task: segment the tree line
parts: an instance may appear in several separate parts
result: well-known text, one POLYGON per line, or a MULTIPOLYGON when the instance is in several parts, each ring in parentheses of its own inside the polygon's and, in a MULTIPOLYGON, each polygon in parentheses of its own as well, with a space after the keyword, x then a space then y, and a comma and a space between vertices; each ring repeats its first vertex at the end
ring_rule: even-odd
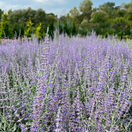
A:
POLYGON ((97 35, 102 35, 100 36, 106 37, 109 35, 113 35, 117 36, 121 38, 132 38, 132 0, 128 3, 122 4, 120 6, 116 6, 114 2, 107 2, 99 6, 100 7, 93 8, 93 4, 91 0, 84 0, 80 3, 79 7, 75 7, 72 9, 65 15, 58 18, 54 13, 47 13, 42 9, 35 10, 31 8, 14 10, 10 10, 6 13, 4 13, 4 11, 0 9, 0 38, 10 38, 17 37, 15 38, 27 36, 25 37, 31 37, 32 34, 40 39, 44 38, 46 33, 46 31, 53 40, 54 36, 54 31, 59 29, 59 33, 62 34, 62 33, 66 35, 71 36, 79 34, 83 36, 88 35, 90 35, 93 30, 97 35))

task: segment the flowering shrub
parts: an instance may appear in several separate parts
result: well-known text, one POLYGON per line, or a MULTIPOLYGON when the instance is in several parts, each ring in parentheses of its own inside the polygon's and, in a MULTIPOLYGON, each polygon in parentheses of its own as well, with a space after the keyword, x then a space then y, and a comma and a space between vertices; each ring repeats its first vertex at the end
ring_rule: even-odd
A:
POLYGON ((104 39, 99 38, 94 35, 83 38, 78 37, 68 38, 60 35, 53 41, 48 40, 48 38, 38 44, 37 40, 30 41, 26 40, 21 44, 14 42, 0 45, 0 131, 16 132, 20 131, 25 132, 79 132, 116 132, 131 131, 130 129, 132 120, 131 116, 128 112, 131 105, 132 97, 132 48, 128 48, 124 42, 116 41, 112 42, 110 38, 104 39))

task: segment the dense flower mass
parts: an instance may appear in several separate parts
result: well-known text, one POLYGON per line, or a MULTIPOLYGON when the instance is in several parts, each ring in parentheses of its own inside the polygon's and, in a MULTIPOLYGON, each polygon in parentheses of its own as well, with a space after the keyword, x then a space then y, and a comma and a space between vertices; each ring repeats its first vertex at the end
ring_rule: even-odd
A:
POLYGON ((27 132, 97 132, 120 132, 131 131, 132 123, 131 111, 130 110, 132 98, 132 48, 127 46, 125 42, 116 40, 110 38, 104 39, 97 37, 93 34, 92 36, 87 36, 86 38, 76 37, 69 38, 65 36, 57 36, 52 42, 47 38, 43 41, 39 42, 35 39, 32 41, 25 40, 24 42, 20 43, 16 41, 0 45, 0 131, 14 132, 18 131, 27 132))

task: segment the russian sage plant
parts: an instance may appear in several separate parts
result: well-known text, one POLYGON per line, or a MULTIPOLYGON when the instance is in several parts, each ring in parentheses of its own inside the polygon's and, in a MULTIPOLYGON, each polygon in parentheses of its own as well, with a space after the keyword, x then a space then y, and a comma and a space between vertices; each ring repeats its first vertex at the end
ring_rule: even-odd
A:
POLYGON ((31 41, 25 40, 21 43, 15 40, 9 43, 0 44, 0 131, 15 132, 69 132, 128 132, 132 131, 132 114, 131 110, 132 94, 132 48, 127 46, 126 42, 115 40, 110 38, 102 39, 92 34, 92 36, 87 36, 86 38, 76 37, 68 38, 67 36, 59 35, 52 41, 46 37, 45 40, 38 42, 35 38, 31 41))

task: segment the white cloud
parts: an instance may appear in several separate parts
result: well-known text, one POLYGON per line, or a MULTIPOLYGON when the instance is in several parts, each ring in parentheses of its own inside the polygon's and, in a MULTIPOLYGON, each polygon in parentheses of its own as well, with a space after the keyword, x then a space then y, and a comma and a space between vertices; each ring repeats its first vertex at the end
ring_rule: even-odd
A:
POLYGON ((4 4, 4 2, 0 1, 0 6, 3 6, 4 4))
POLYGON ((22 5, 24 6, 17 4, 11 4, 1 1, 0 0, 0 5, 1 9, 2 9, 6 12, 8 12, 9 9, 13 9, 13 10, 17 9, 21 9, 22 7, 22 9, 32 6, 30 5, 22 5))
POLYGON ((46 4, 44 5, 48 5, 61 4, 65 4, 67 2, 64 0, 35 0, 36 2, 46 4))
POLYGON ((14 5, 8 4, 2 1, 0 1, 0 7, 6 11, 10 9, 15 9, 19 6, 18 5, 14 5))
POLYGON ((26 2, 28 3, 24 2, 27 1, 28 0, 23 0, 25 1, 21 3, 17 3, 14 1, 18 1, 16 0, 12 0, 13 2, 11 3, 12 2, 7 2, 8 0, 3 1, 1 0, 0 1, 0 5, 1 9, 5 11, 6 12, 8 12, 9 9, 15 10, 18 9, 24 9, 28 7, 30 7, 34 9, 42 8, 43 9, 47 12, 45 13, 50 13, 52 12, 57 15, 59 16, 66 15, 68 13, 69 9, 65 8, 65 5, 67 5, 67 1, 65 0, 30 0, 33 2, 26 2))

